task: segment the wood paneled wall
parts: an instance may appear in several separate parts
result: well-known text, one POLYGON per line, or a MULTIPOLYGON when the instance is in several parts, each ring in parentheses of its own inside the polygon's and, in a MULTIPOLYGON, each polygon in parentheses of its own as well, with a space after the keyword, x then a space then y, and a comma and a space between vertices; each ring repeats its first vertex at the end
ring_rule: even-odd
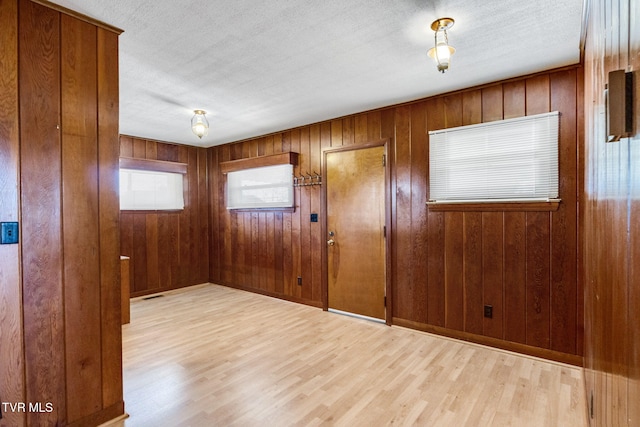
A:
POLYGON ((592 426, 640 426, 640 137, 638 132, 640 112, 640 88, 638 70, 640 66, 640 3, 629 0, 595 0, 588 3, 590 7, 585 54, 586 155, 584 228, 585 232, 584 280, 585 286, 585 358, 587 397, 593 396, 592 426), (608 79, 608 72, 619 69, 634 70, 634 107, 633 136, 613 143, 605 143, 606 131, 604 90, 608 79))
POLYGON ((324 148, 354 144, 390 138, 392 156, 392 253, 393 323, 580 364, 582 351, 582 289, 578 281, 578 260, 580 245, 578 234, 578 196, 582 187, 579 153, 582 123, 582 68, 572 67, 540 74, 302 127, 263 137, 209 149, 211 193, 211 281, 315 305, 321 306, 321 246, 325 241, 319 223, 309 222, 310 213, 322 213, 319 186, 296 188, 296 212, 228 212, 224 206, 224 180, 219 171, 220 162, 292 150, 300 153, 300 163, 295 170, 296 175, 321 171, 321 155, 324 148), (435 212, 427 209, 428 179, 428 131, 438 129, 547 112, 560 111, 560 195, 562 202, 557 212, 435 212), (483 304, 493 305, 493 319, 483 318, 483 304), (297 277, 302 277, 302 286, 297 285, 297 277))
POLYGON ((172 144, 124 136, 120 136, 120 157, 159 160, 179 162, 187 164, 187 173, 184 179, 184 192, 185 210, 167 213, 122 211, 120 228, 121 232, 121 254, 131 257, 131 296, 138 296, 207 282, 209 278, 209 218, 207 170, 207 150, 203 148, 172 144))
POLYGON ((97 425, 123 413, 120 305, 117 169, 118 161, 118 32, 29 0, 0 1, 2 49, 0 87, 0 154, 3 164, 0 174, 0 220, 20 221, 20 245, 2 246, 0 299, 1 379, 0 398, 3 402, 41 405, 41 410, 3 411, 2 425, 97 425))
MULTIPOLYGON (((18 1, 0 1, 0 166, 0 222, 16 222, 20 220, 19 196, 20 192, 19 154, 19 141, 18 50, 18 1)), ((21 274, 20 245, 0 245, 0 402, 24 402, 24 369, 21 274)), ((0 425, 20 426, 25 424, 25 416, 21 413, 8 413, 4 412, 0 425)))

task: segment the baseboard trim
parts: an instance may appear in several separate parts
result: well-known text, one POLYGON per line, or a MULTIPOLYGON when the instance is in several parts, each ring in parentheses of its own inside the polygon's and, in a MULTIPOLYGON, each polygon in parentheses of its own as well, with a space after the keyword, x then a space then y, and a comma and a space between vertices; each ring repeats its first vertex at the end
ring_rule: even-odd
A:
POLYGON ((69 427, 80 427, 93 425, 98 426, 103 424, 109 421, 111 421, 124 415, 126 415, 124 411, 124 400, 117 403, 106 408, 100 411, 80 419, 72 422, 67 425, 69 427))
POLYGON ((464 341, 525 355, 531 356, 550 361, 554 361, 579 367, 583 367, 584 361, 582 356, 570 354, 532 346, 524 344, 511 342, 461 331, 457 331, 445 328, 408 320, 394 317, 392 321, 393 325, 407 328, 464 341))

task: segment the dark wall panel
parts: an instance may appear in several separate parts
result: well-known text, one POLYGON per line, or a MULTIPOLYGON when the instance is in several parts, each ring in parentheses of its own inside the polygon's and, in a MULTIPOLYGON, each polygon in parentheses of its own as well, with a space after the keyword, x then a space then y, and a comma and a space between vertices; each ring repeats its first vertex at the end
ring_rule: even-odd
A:
POLYGON ((65 347, 62 240, 61 142, 60 125, 60 14, 43 6, 27 1, 20 1, 20 93, 21 147, 20 154, 21 176, 23 298, 26 383, 26 400, 36 402, 56 402, 56 412, 41 415, 27 414, 27 423, 53 425, 66 418, 66 406, 65 347), (39 115, 38 126, 28 119, 35 111, 39 115))
MULTIPOLYGON (((120 217, 120 254, 131 257, 131 296, 139 296, 202 283, 209 281, 210 264, 217 265, 219 261, 216 249, 210 257, 209 232, 209 183, 207 179, 208 167, 212 162, 207 161, 207 149, 173 144, 125 136, 120 136, 120 157, 180 162, 187 164, 187 172, 184 178, 184 193, 185 209, 179 212, 122 211, 120 217)), ((226 263, 232 263, 230 253, 226 263)))
MULTIPOLYGON (((585 136, 584 159, 585 182, 584 193, 584 277, 585 289, 584 320, 585 368, 588 400, 593 396, 593 413, 592 426, 640 426, 640 284, 638 267, 640 263, 640 139, 639 134, 640 88, 637 71, 640 66, 640 4, 627 0, 598 0, 589 3, 588 35, 585 50, 585 136), (634 70, 634 107, 633 130, 632 135, 617 142, 606 143, 605 89, 608 79, 608 72, 620 69, 634 70)), ((558 293, 575 292, 571 287, 555 288, 558 293)), ((563 314, 557 322, 568 323, 572 320, 563 314)), ((552 282, 561 274, 559 270, 552 271, 552 282)), ((563 340, 562 331, 556 330, 556 337, 563 340)), ((553 223, 552 227, 565 227, 562 223, 553 223)), ((558 252, 557 259, 562 260, 567 257, 558 252)), ((555 102, 566 103, 567 99, 559 98, 555 102)))
POLYGON ((319 187, 296 188, 297 205, 294 213, 284 212, 282 222, 272 213, 229 213, 224 208, 224 178, 218 171, 220 161, 264 155, 285 147, 301 154, 296 176, 319 170, 322 149, 390 138, 392 251, 391 270, 393 320, 397 323, 519 350, 580 364, 582 349, 578 344, 582 323, 578 316, 582 301, 581 288, 577 280, 579 249, 577 216, 581 181, 577 171, 581 101, 578 88, 582 72, 578 66, 563 69, 415 102, 302 127, 263 137, 208 149, 211 185, 212 223, 222 224, 212 229, 211 281, 320 306, 322 274, 321 246, 325 240, 317 223, 309 223, 309 213, 321 212, 319 187), (428 131, 544 112, 560 110, 560 209, 556 212, 505 212, 433 211, 426 206, 428 191, 428 131), (493 318, 483 318, 483 305, 493 305, 493 318), (297 286, 297 276, 302 277, 302 286, 297 286))
MULTIPOLYGON (((0 221, 15 222, 20 220, 19 200, 20 196, 19 165, 19 121, 18 110, 19 106, 18 83, 18 3, 14 1, 2 1, 0 7, 0 72, 0 137, 0 221)), ((0 389, 2 402, 19 402, 25 400, 22 307, 21 273, 20 256, 20 244, 14 245, 0 245, 0 389)), ((11 412, 2 415, 7 425, 25 425, 25 413, 11 412)))
MULTIPOLYGON (((3 39, 3 63, 14 63, 15 68, 2 77, 4 82, 19 77, 15 90, 3 87, 1 97, 0 132, 9 131, 7 142, 19 143, 19 157, 9 162, 0 177, 0 185, 18 170, 20 182, 12 188, 20 192, 19 205, 2 187, 2 208, 18 209, 21 241, 21 261, 16 278, 22 286, 22 302, 0 314, 3 334, 7 325, 14 331, 21 326, 19 322, 11 324, 16 309, 22 313, 23 337, 15 340, 10 347, 25 352, 5 359, 5 345, 0 364, 3 373, 8 365, 22 370, 6 376, 10 381, 15 374, 24 377, 24 388, 18 382, 8 399, 1 389, 3 401, 50 404, 54 410, 7 415, 7 422, 18 425, 97 425, 124 413, 122 390, 117 189, 118 111, 117 62, 118 34, 87 19, 26 0, 2 2, 3 31, 13 31, 18 38, 18 56, 10 56, 11 42, 3 39), (11 19, 17 19, 18 26, 10 25, 11 19), (13 107, 8 101, 17 94, 13 107)), ((6 155, 17 154, 14 145, 7 148, 6 155)))

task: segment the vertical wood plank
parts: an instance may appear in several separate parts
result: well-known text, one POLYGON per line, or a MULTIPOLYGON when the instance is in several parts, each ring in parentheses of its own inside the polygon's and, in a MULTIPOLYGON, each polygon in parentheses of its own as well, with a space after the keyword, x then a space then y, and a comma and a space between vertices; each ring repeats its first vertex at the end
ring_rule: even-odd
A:
MULTIPOLYGON (((18 1, 2 1, 0 5, 0 59, 0 97, 0 162, 3 166, 0 170, 0 206, 2 206, 2 221, 19 222, 19 197, 20 191, 19 168, 19 143, 18 44, 18 1)), ((20 250, 19 245, 0 245, 0 323, 0 387, 3 402, 25 402, 23 337, 20 250)), ((25 413, 3 411, 3 421, 10 425, 25 425, 25 413)))
POLYGON ((275 285, 274 292, 277 294, 283 294, 284 286, 284 246, 283 241, 284 229, 283 212, 274 212, 274 259, 273 268, 275 272, 275 285))
POLYGON ((274 212, 265 212, 265 230, 263 234, 266 238, 265 255, 264 262, 265 266, 264 270, 264 274, 266 281, 264 289, 270 292, 275 292, 276 287, 275 280, 276 275, 275 270, 275 217, 274 212))
POLYGON ((27 414, 27 424, 40 425, 64 424, 66 420, 65 332, 64 327, 62 238, 61 149, 60 124, 60 14, 28 0, 21 0, 19 4, 19 28, 20 164, 22 225, 21 229, 23 278, 23 310, 25 357, 25 401, 53 402, 56 410, 49 414, 27 414), (29 119, 36 110, 40 119, 34 123, 29 119))
POLYGON ((252 266, 251 273, 251 277, 249 282, 249 286, 259 289, 260 287, 260 256, 259 233, 259 215, 256 211, 251 214, 251 246, 252 250, 251 265, 252 266))
POLYGON ((120 149, 119 153, 120 157, 133 157, 133 141, 131 137, 123 135, 121 135, 119 139, 120 145, 120 149))
POLYGON ((145 237, 146 261, 147 282, 146 287, 147 290, 157 290, 160 288, 159 283, 159 245, 158 222, 158 214, 150 214, 146 215, 145 228, 145 237))
POLYGON ((189 226, 188 230, 189 248, 190 255, 189 258, 189 270, 187 276, 188 280, 187 284, 196 284, 201 283, 199 279, 199 264, 201 261, 200 245, 203 237, 200 233, 200 218, 199 214, 200 210, 199 203, 200 203, 198 187, 199 182, 198 175, 198 147, 189 147, 187 160, 188 164, 187 169, 187 176, 189 188, 189 193, 190 207, 188 212, 189 216, 189 226))
POLYGON ((350 145, 355 143, 355 121, 353 116, 342 118, 342 145, 350 145))
MULTIPOLYGON (((301 247, 302 249, 301 215, 303 203, 302 198, 302 187, 295 188, 296 212, 292 214, 291 235, 292 257, 292 264, 291 275, 289 279, 289 284, 291 292, 289 296, 301 297, 302 293, 302 286, 297 286, 297 277, 303 277, 302 266, 302 258, 301 247)), ((291 134, 291 150, 302 154, 301 148, 301 129, 294 129, 291 134)), ((293 171, 298 177, 300 174, 301 165, 297 165, 293 171)))
MULTIPOLYGON (((224 179, 221 174, 218 174, 219 178, 218 187, 218 191, 221 202, 217 206, 219 213, 219 245, 221 268, 220 280, 224 283, 230 283, 232 279, 232 255, 231 234, 231 223, 230 212, 226 210, 224 200, 224 179)), ((219 158, 219 162, 230 161, 230 150, 228 145, 220 147, 219 158)))
POLYGON ((96 226, 100 220, 98 199, 97 136, 97 78, 96 52, 97 36, 96 27, 65 15, 61 15, 61 73, 62 141, 63 240, 66 383, 68 396, 82 396, 82 399, 67 399, 67 422, 76 421, 100 410, 102 405, 102 387, 100 276, 100 241, 99 230, 96 226))
POLYGON ((463 266, 464 276, 464 330, 471 333, 482 334, 483 328, 483 279, 482 251, 483 247, 482 240, 482 213, 478 212, 465 212, 463 222, 464 246, 464 262, 463 266))
MULTIPOLYGON (((504 265, 503 269, 504 287, 504 322, 505 326, 504 335, 505 340, 521 343, 526 343, 526 233, 526 216, 524 212, 504 212, 504 265)), ((503 84, 503 115, 504 119, 526 116, 525 82, 520 80, 503 84)))
MULTIPOLYGON (((133 220, 133 249, 130 264, 132 271, 133 282, 131 286, 134 292, 143 292, 148 290, 146 259, 147 255, 146 246, 146 216, 143 214, 132 214, 133 220)), ((179 263, 179 256, 176 261, 179 263)), ((177 244, 180 240, 175 240, 177 244)))
POLYGON ((157 250, 158 268, 158 287, 161 289, 169 289, 172 283, 171 276, 171 257, 170 224, 170 214, 166 213, 157 214, 157 242, 158 252, 157 250))
POLYGON ((550 81, 551 97, 551 110, 560 112, 559 155, 559 191, 562 202, 557 212, 551 213, 551 305, 550 319, 551 323, 550 340, 551 349, 568 353, 576 353, 577 309, 576 301, 578 293, 576 260, 578 256, 577 249, 577 214, 578 168, 575 143, 577 126, 576 117, 577 106, 576 101, 576 69, 553 74, 550 81))
POLYGON ((503 118, 506 119, 525 116, 525 82, 520 80, 521 81, 509 82, 503 84, 503 105, 504 109, 503 118))
MULTIPOLYGON (((628 414, 629 423, 640 423, 640 396, 640 328, 636 325, 640 325, 640 261, 640 208, 640 138, 637 133, 630 142, 630 167, 629 180, 630 184, 629 195, 630 203, 629 207, 630 227, 629 256, 632 261, 629 267, 629 278, 628 287, 629 291, 627 329, 629 382, 628 387, 628 401, 632 403, 629 405, 628 414)), ((628 1, 629 32, 628 36, 629 48, 629 63, 632 69, 637 71, 640 67, 640 3, 633 1, 628 1)), ((636 74, 634 100, 634 111, 640 111, 640 88, 636 74)), ((640 126, 637 112, 635 116, 634 128, 639 130, 640 126)))
POLYGON ((369 140, 368 131, 368 123, 366 114, 359 114, 354 117, 354 143, 358 144, 366 142, 369 140))
POLYGON ((463 242, 464 232, 463 212, 448 212, 444 215, 445 237, 444 245, 445 267, 445 327, 457 330, 464 330, 465 308, 464 287, 465 283, 464 278, 464 265, 463 256, 465 246, 463 242))
POLYGON ((506 340, 521 343, 526 343, 526 240, 525 235, 526 217, 524 212, 504 212, 504 265, 503 269, 504 285, 504 317, 505 331, 504 336, 506 340))
POLYGON ((118 36, 108 31, 97 28, 98 137, 98 160, 100 221, 99 225, 100 243, 101 328, 102 336, 102 408, 108 408, 123 401, 122 355, 122 342, 121 321, 122 299, 120 281, 120 229, 118 160, 120 148, 118 137, 119 104, 118 67, 118 36))
POLYGON ((145 140, 145 158, 148 159, 153 160, 157 160, 158 158, 158 143, 155 141, 145 140))
MULTIPOLYGON (((322 268, 321 261, 321 244, 322 240, 320 222, 310 222, 310 215, 302 219, 309 224, 310 234, 310 252, 312 287, 310 299, 314 301, 321 301, 322 268)), ((310 126, 309 153, 310 153, 309 172, 313 175, 321 170, 321 163, 320 158, 323 148, 330 148, 330 139, 331 131, 329 122, 324 122, 318 125, 314 125, 310 126)), ((320 198, 321 192, 318 186, 307 187, 307 193, 310 198, 310 213, 321 214, 321 202, 320 198)))
MULTIPOLYGON (((309 193, 312 189, 308 187, 300 187, 300 249, 301 269, 302 285, 301 294, 302 298, 310 300, 313 294, 313 281, 311 263, 311 233, 309 220, 312 207, 309 193)), ((305 173, 311 167, 310 150, 310 127, 303 127, 300 132, 300 174, 305 173)))
POLYGON ((198 148, 198 165, 197 169, 198 179, 198 209, 199 227, 198 234, 200 238, 200 244, 197 250, 199 255, 198 261, 199 271, 197 282, 204 283, 209 281, 208 271, 209 269, 210 255, 209 248, 210 232, 211 228, 209 220, 209 204, 208 197, 209 191, 208 187, 209 175, 207 160, 207 150, 203 148, 198 148))
POLYGON ((550 271, 549 260, 549 214, 545 212, 528 212, 526 216, 527 272, 526 312, 527 344, 543 348, 549 348, 549 275, 550 271))
POLYGON ((138 138, 132 138, 132 156, 135 158, 145 159, 147 158, 146 153, 147 143, 146 145, 146 140, 138 138))
POLYGON ((376 141, 381 139, 381 110, 376 110, 371 112, 367 113, 367 141, 376 141))
MULTIPOLYGON (((157 160, 178 162, 177 153, 177 146, 173 144, 161 143, 157 143, 156 152, 157 160)), ((121 142, 124 137, 125 136, 121 136, 121 142)))
POLYGON ((330 147, 338 147, 343 145, 343 122, 341 119, 337 119, 330 122, 331 130, 331 136, 330 147))
POLYGON ((393 243, 395 250, 394 262, 396 275, 395 280, 396 295, 394 295, 394 303, 397 316, 406 319, 415 319, 417 308, 422 303, 426 303, 416 292, 413 276, 412 239, 412 184, 411 167, 412 163, 411 152, 412 147, 411 138, 411 110, 407 107, 395 109, 396 139, 395 165, 396 175, 395 210, 394 238, 393 243))
POLYGON ((462 125, 468 125, 480 123, 482 122, 482 92, 480 89, 462 93, 462 125))
MULTIPOLYGON (((503 272, 503 241, 504 221, 502 212, 482 212, 482 274, 483 304, 492 306, 493 318, 483 318, 483 335, 500 339, 504 338, 503 327, 504 312, 503 295, 504 291, 503 272)), ((502 85, 493 85, 482 90, 482 119, 484 123, 503 119, 504 112, 503 103, 503 90, 502 85)))
MULTIPOLYGON (((324 304, 325 295, 323 286, 323 282, 327 277, 328 265, 327 254, 323 249, 327 236, 322 232, 328 232, 323 225, 326 221, 326 205, 323 203, 322 190, 321 186, 312 187, 316 195, 318 205, 318 221, 315 225, 317 240, 317 248, 314 255, 318 258, 318 266, 317 283, 313 295, 313 300, 319 304, 324 304)), ((314 160, 314 173, 322 175, 324 164, 324 151, 330 148, 332 143, 332 127, 331 122, 323 122, 320 128, 320 143, 317 149, 316 156, 314 160)))
MULTIPOLYGON (((444 218, 443 212, 435 212, 428 210, 427 219, 427 245, 428 253, 427 268, 429 273, 428 282, 428 323, 437 326, 445 326, 445 284, 444 280, 445 274, 444 243, 445 239, 444 218)), ((446 119, 444 114, 445 106, 443 98, 437 98, 427 101, 427 130, 434 130, 443 128, 446 124, 446 119)), ((429 173, 427 164, 427 174, 429 173)))
POLYGON ((503 277, 503 261, 504 257, 503 248, 503 216, 502 212, 482 212, 482 261, 483 301, 484 305, 492 305, 493 318, 483 318, 483 335, 500 339, 504 337, 504 327, 503 323, 504 315, 503 292, 504 288, 503 277))
POLYGON ((219 169, 219 162, 218 158, 219 152, 219 147, 213 147, 208 150, 209 177, 208 175, 209 184, 210 225, 211 241, 210 239, 209 273, 209 281, 216 283, 220 283, 221 279, 220 244, 220 210, 215 207, 221 203, 222 196, 219 192, 221 176, 219 169))
MULTIPOLYGON (((410 196, 411 252, 411 276, 413 293, 412 298, 412 321, 427 323, 428 319, 428 275, 427 256, 428 252, 427 241, 427 181, 428 143, 426 119, 426 103, 411 105, 409 120, 406 125, 410 130, 411 158, 410 169, 410 178, 411 192, 410 196)), ((396 143, 403 143, 398 139, 400 134, 396 133, 396 143)), ((404 272, 409 270, 403 269, 397 271, 404 272)), ((400 121, 405 116, 399 116, 400 121)))
POLYGON ((246 286, 253 286, 253 272, 252 268, 253 264, 253 236, 252 219, 253 217, 251 213, 246 212, 242 214, 244 241, 245 254, 243 261, 243 267, 241 273, 242 282, 239 283, 246 286))
MULTIPOLYGON (((549 304, 550 280, 549 276, 550 272, 550 215, 546 213, 534 212, 528 212, 526 216, 527 268, 527 290, 526 307, 527 344, 549 349, 549 324, 550 308, 549 304)), ((550 107, 549 76, 545 74, 530 78, 525 81, 526 99, 526 115, 548 112, 550 107)))

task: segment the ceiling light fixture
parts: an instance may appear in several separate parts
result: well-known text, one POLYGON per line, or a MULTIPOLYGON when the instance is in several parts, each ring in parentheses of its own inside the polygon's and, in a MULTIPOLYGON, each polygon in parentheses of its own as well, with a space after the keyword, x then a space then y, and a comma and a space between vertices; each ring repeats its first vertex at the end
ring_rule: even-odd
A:
POLYGON ((194 110, 194 115, 191 120, 191 125, 193 133, 201 139, 202 137, 208 135, 209 123, 205 115, 207 113, 202 110, 194 110))
POLYGON ((438 70, 443 73, 449 68, 451 57, 455 52, 455 49, 448 44, 447 30, 453 26, 454 22, 454 18, 440 18, 431 23, 431 28, 435 33, 435 47, 428 50, 428 55, 436 61, 438 70))

